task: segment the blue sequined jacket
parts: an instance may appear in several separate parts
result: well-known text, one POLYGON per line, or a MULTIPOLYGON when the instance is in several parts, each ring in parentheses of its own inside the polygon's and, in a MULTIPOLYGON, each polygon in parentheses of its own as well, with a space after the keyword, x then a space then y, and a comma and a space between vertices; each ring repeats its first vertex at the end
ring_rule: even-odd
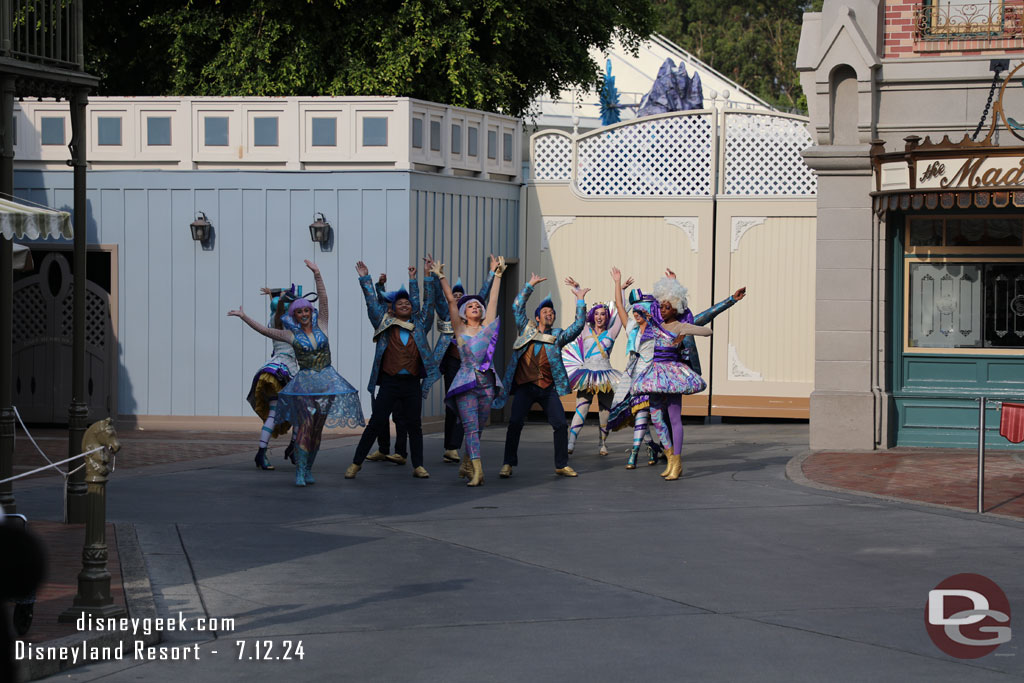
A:
MULTIPOLYGON (((534 321, 528 318, 525 309, 527 301, 533 291, 533 287, 527 282, 514 300, 513 307, 518 336, 513 346, 513 354, 506 369, 501 393, 495 398, 492 405, 493 409, 501 409, 507 401, 511 391, 514 391, 513 380, 519 361, 535 337, 540 334, 534 321)), ((555 343, 545 342, 544 347, 550 366, 555 388, 559 395, 566 395, 571 393, 568 377, 563 364, 561 349, 579 336, 583 329, 586 319, 586 306, 584 301, 577 301, 575 321, 568 329, 552 328, 548 334, 556 339, 555 343)))
MULTIPOLYGON (((732 295, 730 297, 714 305, 710 308, 694 316, 693 325, 703 326, 708 324, 717 316, 735 304, 737 301, 732 295)), ((682 352, 682 361, 687 364, 698 374, 702 375, 698 352, 693 335, 688 335, 683 339, 682 352)))
MULTIPOLYGON (((425 373, 422 389, 425 398, 431 387, 440 377, 437 363, 434 358, 425 331, 430 329, 433 322, 434 300, 433 301, 435 276, 430 275, 423 280, 427 297, 426 304, 420 308, 419 285, 415 279, 409 281, 409 293, 414 313, 410 321, 415 325, 412 333, 423 364, 425 373)), ((378 293, 369 275, 359 277, 359 283, 365 298, 369 320, 375 331, 376 339, 375 355, 367 389, 372 395, 377 385, 381 362, 389 340, 389 335, 383 332, 395 322, 388 312, 388 305, 378 300, 378 293)))
MULTIPOLYGON (((437 318, 437 329, 439 333, 434 349, 434 358, 439 365, 454 337, 447 300, 444 295, 438 278, 434 277, 435 293, 435 306, 437 318)), ((495 275, 494 271, 490 271, 478 295, 487 302, 495 275)))

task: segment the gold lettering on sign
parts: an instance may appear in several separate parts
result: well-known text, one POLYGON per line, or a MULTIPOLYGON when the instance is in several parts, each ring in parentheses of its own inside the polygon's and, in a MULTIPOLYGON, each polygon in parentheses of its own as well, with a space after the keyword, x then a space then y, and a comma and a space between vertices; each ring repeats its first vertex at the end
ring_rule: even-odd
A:
MULTIPOLYGON (((999 167, 988 168, 983 172, 979 172, 981 167, 989 158, 985 156, 967 158, 960 167, 951 177, 943 176, 939 184, 942 189, 961 187, 977 188, 984 187, 1007 187, 1019 185, 1024 171, 1024 159, 1020 159, 1017 165, 1009 168, 999 167)), ((933 168, 934 164, 926 171, 926 175, 933 168)), ((938 173, 929 177, 937 177, 938 173)), ((922 176, 922 182, 926 178, 922 176)))
POLYGON ((925 169, 918 182, 924 182, 928 180, 942 176, 945 174, 945 165, 938 161, 935 161, 925 169))

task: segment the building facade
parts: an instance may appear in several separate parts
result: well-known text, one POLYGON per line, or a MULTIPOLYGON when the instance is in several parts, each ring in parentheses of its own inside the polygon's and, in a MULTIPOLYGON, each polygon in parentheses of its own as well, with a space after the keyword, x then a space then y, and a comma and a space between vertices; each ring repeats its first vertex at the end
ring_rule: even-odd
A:
MULTIPOLYGON (((1024 183, 1001 168, 1023 153, 1013 128, 1012 109, 1024 107, 1024 98, 1001 88, 1010 66, 1024 54, 1021 2, 922 2, 826 0, 821 12, 805 14, 798 59, 803 87, 808 96, 814 145, 803 154, 818 176, 815 378, 810 404, 812 449, 867 449, 900 446, 967 446, 977 443, 978 396, 1007 399, 1024 397, 1024 297, 1024 196, 1017 193, 1024 183)), ((991 407, 987 442, 994 447, 1009 445, 996 434, 997 410, 991 407)))
MULTIPOLYGON (((269 342, 225 314, 240 304, 256 318, 267 316, 267 302, 259 287, 301 284, 308 292, 313 285, 303 259, 318 263, 330 292, 330 335, 336 369, 359 389, 365 389, 373 356, 370 327, 353 265, 362 259, 375 275, 386 272, 390 289, 408 280, 406 269, 431 252, 472 289, 483 283, 489 253, 518 258, 521 125, 513 118, 401 98, 93 98, 89 107, 87 219, 92 324, 89 372, 92 415, 116 415, 143 424, 196 421, 220 426, 252 415, 244 399, 252 375, 269 354, 269 342), (201 211, 213 226, 212 240, 195 242, 189 227, 201 211), (313 242, 309 227, 319 213, 333 226, 327 243, 313 242), (109 312, 109 335, 102 332, 104 304, 109 312)), ((31 244, 39 270, 14 284, 23 302, 44 302, 50 318, 38 324, 15 325, 15 403, 28 406, 42 422, 60 387, 44 392, 47 358, 60 357, 66 289, 62 260, 67 246, 51 242, 31 244)), ((70 207, 72 178, 66 167, 68 126, 66 105, 45 101, 16 103, 15 195, 52 207, 70 207)), ((443 414, 440 389, 435 389, 423 411, 426 416, 443 414)))

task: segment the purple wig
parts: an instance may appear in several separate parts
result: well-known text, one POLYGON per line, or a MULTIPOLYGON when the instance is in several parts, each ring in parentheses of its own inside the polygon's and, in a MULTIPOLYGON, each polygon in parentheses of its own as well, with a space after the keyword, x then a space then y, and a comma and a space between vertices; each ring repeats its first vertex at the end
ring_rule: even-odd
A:
POLYGON ((289 305, 287 313, 288 317, 293 317, 295 312, 300 309, 308 308, 313 309, 312 303, 308 299, 300 298, 295 300, 289 305))
POLYGON ((609 323, 611 318, 611 313, 607 304, 602 303, 598 303, 591 308, 586 317, 587 323, 593 328, 595 324, 595 314, 597 310, 604 309, 609 323))

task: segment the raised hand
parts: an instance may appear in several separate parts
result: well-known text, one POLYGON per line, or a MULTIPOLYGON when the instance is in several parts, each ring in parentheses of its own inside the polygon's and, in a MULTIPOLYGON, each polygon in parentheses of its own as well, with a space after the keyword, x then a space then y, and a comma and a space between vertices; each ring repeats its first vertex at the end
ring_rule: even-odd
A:
POLYGON ((434 260, 432 254, 428 253, 423 259, 424 263, 424 274, 426 275, 432 272, 433 268, 434 260))
POLYGON ((231 310, 226 315, 243 318, 245 314, 242 306, 241 305, 237 308, 239 309, 231 310))
POLYGON ((733 298, 737 301, 741 300, 745 297, 746 293, 746 287, 741 287, 733 294, 733 298))
POLYGON ((673 279, 677 279, 675 272, 668 268, 666 268, 665 275, 666 273, 666 277, 673 279))
POLYGON ((364 262, 358 260, 356 264, 356 268, 357 274, 361 277, 366 276, 370 273, 364 262))
POLYGON ((630 277, 621 285, 622 289, 626 289, 630 287, 634 282, 634 278, 630 277))
POLYGON ((489 269, 491 271, 496 271, 500 263, 499 258, 493 254, 489 254, 489 264, 490 262, 489 269))
POLYGON ((378 279, 378 284, 382 285, 386 285, 387 279, 387 277, 385 273, 381 273, 378 279))
POLYGON ((319 275, 320 271, 318 266, 314 263, 308 259, 306 259, 305 264, 311 271, 315 275, 313 276, 319 275))
POLYGON ((615 283, 621 283, 621 271, 617 267, 613 266, 610 270, 611 277, 615 283))
POLYGON ((439 279, 445 277, 444 267, 445 269, 444 263, 437 261, 431 261, 431 268, 430 272, 437 276, 439 279))
POLYGON ((539 276, 532 272, 530 278, 529 283, 532 287, 536 287, 536 285, 547 280, 547 278, 539 276))
POLYGON ((408 270, 409 279, 414 280, 417 274, 417 270, 416 266, 409 265, 407 270, 408 270))
POLYGON ((264 287, 260 288, 260 293, 263 295, 271 295, 271 289, 267 288, 268 287, 264 287))
POLYGON ((570 286, 571 290, 578 300, 582 300, 590 290, 589 288, 582 288, 578 282, 573 277, 568 277, 563 281, 566 285, 570 286))

